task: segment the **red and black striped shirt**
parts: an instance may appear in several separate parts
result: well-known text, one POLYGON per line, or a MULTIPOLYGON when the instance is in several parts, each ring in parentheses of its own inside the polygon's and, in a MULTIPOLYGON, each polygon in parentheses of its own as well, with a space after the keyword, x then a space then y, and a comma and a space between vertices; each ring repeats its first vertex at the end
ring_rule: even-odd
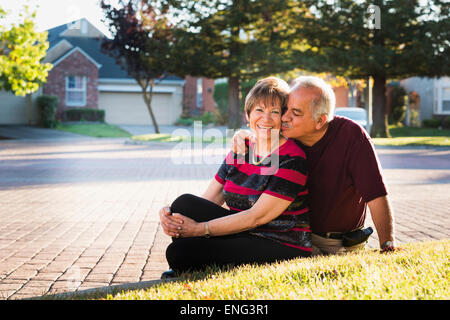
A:
POLYGON ((306 156, 302 149, 292 140, 288 140, 261 163, 257 164, 260 160, 253 163, 251 155, 255 146, 249 142, 249 152, 244 156, 230 152, 219 169, 215 177, 218 182, 224 185, 223 191, 225 202, 230 209, 237 212, 249 209, 254 205, 260 196, 264 193, 292 202, 282 214, 270 222, 251 230, 250 233, 259 236, 280 242, 285 245, 311 253, 311 235, 309 219, 309 210, 307 202, 308 191, 306 187, 307 171, 306 156))

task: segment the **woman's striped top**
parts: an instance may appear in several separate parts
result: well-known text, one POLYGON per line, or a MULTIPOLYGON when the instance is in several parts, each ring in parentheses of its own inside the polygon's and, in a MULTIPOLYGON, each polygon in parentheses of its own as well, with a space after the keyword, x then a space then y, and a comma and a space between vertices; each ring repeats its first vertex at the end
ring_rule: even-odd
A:
POLYGON ((230 152, 225 159, 215 176, 216 180, 224 185, 223 190, 224 198, 227 205, 231 210, 239 212, 251 208, 263 193, 292 202, 282 214, 270 222, 251 230, 251 234, 277 241, 285 245, 311 253, 311 234, 309 220, 309 209, 307 203, 308 191, 306 187, 307 171, 306 156, 302 149, 292 140, 288 140, 262 162, 258 164, 261 159, 257 157, 255 162, 252 161, 253 157, 254 144, 247 142, 250 151, 244 156, 230 152))

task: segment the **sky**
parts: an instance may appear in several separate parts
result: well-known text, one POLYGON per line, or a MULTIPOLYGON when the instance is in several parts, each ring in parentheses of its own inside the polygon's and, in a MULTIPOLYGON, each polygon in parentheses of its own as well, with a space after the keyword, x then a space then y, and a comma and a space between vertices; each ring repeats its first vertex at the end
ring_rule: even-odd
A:
POLYGON ((85 17, 100 30, 108 35, 108 30, 101 21, 103 13, 99 5, 99 0, 0 0, 0 7, 9 12, 7 17, 2 24, 7 25, 13 22, 19 21, 19 13, 24 11, 24 7, 27 3, 32 10, 36 9, 37 14, 36 15, 35 21, 38 31, 44 31, 54 27, 60 25, 85 17))

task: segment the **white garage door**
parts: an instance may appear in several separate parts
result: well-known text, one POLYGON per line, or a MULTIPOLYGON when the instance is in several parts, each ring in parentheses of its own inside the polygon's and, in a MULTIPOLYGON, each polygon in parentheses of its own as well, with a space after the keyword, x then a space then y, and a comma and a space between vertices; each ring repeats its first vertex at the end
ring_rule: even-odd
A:
POLYGON ((4 91, 0 91, 0 124, 28 124, 28 117, 27 113, 26 100, 24 97, 16 96, 14 94, 4 91))
MULTIPOLYGON (((152 124, 152 120, 141 93, 107 92, 99 92, 99 109, 105 110, 105 122, 112 124, 145 125, 152 124)), ((177 108, 172 107, 172 93, 157 93, 153 95, 152 102, 152 108, 159 125, 169 125, 174 123, 179 116, 180 115, 175 113, 177 108)))

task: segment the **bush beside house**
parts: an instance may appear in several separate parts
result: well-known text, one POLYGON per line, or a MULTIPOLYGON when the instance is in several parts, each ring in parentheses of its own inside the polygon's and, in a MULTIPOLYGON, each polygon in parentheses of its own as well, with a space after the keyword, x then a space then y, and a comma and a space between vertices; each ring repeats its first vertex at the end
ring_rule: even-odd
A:
POLYGON ((434 116, 433 118, 424 120, 422 122, 423 126, 429 128, 437 128, 442 127, 440 128, 450 129, 450 117, 448 116, 442 117, 434 116))
POLYGON ((83 121, 104 122, 105 120, 105 111, 103 110, 87 108, 74 108, 72 109, 68 109, 64 111, 63 116, 63 120, 68 122, 79 121, 83 121))
POLYGON ((40 115, 42 125, 46 128, 54 128, 57 123, 56 116, 59 100, 57 96, 46 95, 42 95, 37 98, 37 103, 40 115))
POLYGON ((389 116, 389 122, 393 124, 397 124, 403 122, 406 116, 407 106, 407 100, 408 96, 406 90, 402 87, 398 85, 393 85, 388 92, 389 96, 390 105, 389 116))

